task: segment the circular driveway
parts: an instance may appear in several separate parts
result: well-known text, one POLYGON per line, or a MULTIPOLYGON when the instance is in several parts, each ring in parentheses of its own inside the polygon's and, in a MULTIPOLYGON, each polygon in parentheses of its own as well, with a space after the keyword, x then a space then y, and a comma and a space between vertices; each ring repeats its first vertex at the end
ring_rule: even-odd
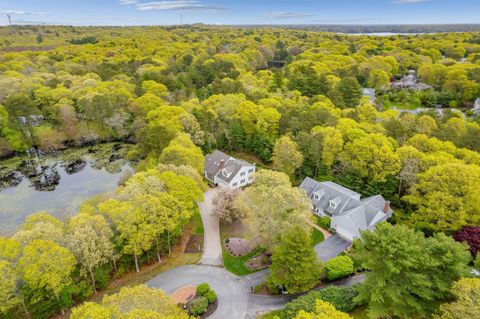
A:
POLYGON ((217 294, 218 300, 218 308, 209 318, 216 319, 214 318, 222 319, 226 318, 233 319, 244 319, 247 312, 249 292, 248 287, 244 285, 242 279, 221 268, 211 266, 195 265, 188 265, 179 267, 163 273, 152 279, 147 282, 148 286, 162 289, 165 293, 170 294, 179 288, 190 284, 197 285, 206 281, 217 294))

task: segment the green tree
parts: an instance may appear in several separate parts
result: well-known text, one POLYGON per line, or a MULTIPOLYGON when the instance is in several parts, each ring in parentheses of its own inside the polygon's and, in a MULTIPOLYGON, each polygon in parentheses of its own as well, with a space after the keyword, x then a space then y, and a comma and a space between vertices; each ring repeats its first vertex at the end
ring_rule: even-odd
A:
POLYGON ((379 134, 368 134, 357 138, 352 141, 345 144, 344 150, 340 157, 342 162, 354 172, 364 178, 368 178, 369 181, 382 182, 386 180, 387 176, 395 176, 400 169, 400 162, 399 157, 395 152, 395 147, 394 143, 383 135, 379 134))
MULTIPOLYGON (((71 274, 76 263, 74 255, 67 249, 51 241, 45 240, 35 240, 23 249, 23 255, 19 261, 19 269, 22 277, 28 285, 39 288, 48 290, 54 294, 60 306, 61 303, 60 294, 63 289, 72 284, 71 274)), ((63 307, 61 307, 62 315, 64 312, 63 307)))
POLYGON ((260 244, 265 246, 271 250, 279 241, 282 235, 294 227, 298 226, 306 230, 311 229, 307 222, 310 217, 311 213, 309 205, 309 201, 304 192, 291 186, 288 176, 283 173, 266 170, 261 170, 255 173, 253 185, 247 188, 238 195, 235 205, 241 214, 245 216, 244 221, 247 226, 248 232, 248 236, 256 239, 260 244))
POLYGON ((294 319, 327 319, 325 318, 332 319, 348 319, 352 318, 346 313, 336 310, 334 306, 327 302, 321 300, 317 300, 315 309, 313 313, 308 313, 303 310, 300 311, 294 319))
POLYGON ((299 227, 294 227, 284 234, 281 241, 278 246, 274 249, 272 257, 272 264, 270 268, 270 274, 267 280, 267 284, 272 291, 281 287, 285 288, 290 294, 294 294, 305 291, 313 287, 321 278, 323 274, 322 266, 318 260, 315 252, 311 244, 311 240, 309 234, 303 229, 299 227))
POLYGON ((339 100, 337 104, 342 108, 352 108, 357 107, 359 103, 362 96, 362 89, 356 78, 352 77, 343 77, 340 81, 335 87, 335 91, 338 95, 339 100))
POLYGON ((470 165, 459 163, 450 163, 432 167, 425 172, 418 175, 418 181, 413 187, 411 195, 404 196, 405 200, 416 207, 416 211, 411 216, 412 221, 425 224, 431 229, 438 231, 454 231, 467 224, 478 224, 480 221, 480 204, 478 200, 480 193, 480 167, 476 165, 470 165))
POLYGON ((81 272, 84 276, 88 273, 90 277, 94 291, 97 293, 94 273, 97 268, 111 260, 114 260, 114 249, 111 240, 113 236, 113 232, 105 219, 102 215, 94 215, 80 214, 73 217, 69 223, 69 230, 67 236, 67 242, 68 246, 81 265, 81 272))
POLYGON ((272 157, 273 165, 275 168, 286 173, 289 177, 293 179, 295 174, 295 170, 301 166, 303 162, 303 157, 302 153, 298 149, 296 143, 292 141, 290 137, 286 136, 282 136, 275 144, 272 157))
POLYGON ((145 285, 139 285, 132 287, 124 287, 117 293, 104 297, 100 305, 92 302, 87 302, 82 305, 75 308, 72 311, 71 319, 111 318, 123 318, 127 319, 142 318, 149 318, 158 319, 162 318, 169 319, 188 319, 189 317, 185 311, 180 308, 162 291, 154 288, 150 288, 145 285))
POLYGON ((426 239, 422 233, 410 229, 403 225, 393 226, 387 223, 379 224, 376 231, 366 231, 362 233, 363 240, 359 240, 354 243, 354 257, 367 272, 367 280, 357 288, 359 294, 356 298, 357 302, 368 303, 369 317, 374 318, 385 316, 396 316, 407 318, 426 315, 432 312, 437 302, 450 296, 450 288, 454 281, 460 278, 468 273, 469 253, 464 245, 457 243, 452 239, 442 235, 426 239))
POLYGON ((159 161, 164 164, 187 165, 195 168, 199 174, 203 174, 204 158, 201 149, 196 146, 191 140, 188 134, 183 133, 176 136, 162 152, 159 158, 159 161))
POLYGON ((443 304, 440 308, 441 315, 434 317, 438 319, 453 319, 474 318, 478 318, 480 315, 480 305, 478 301, 480 300, 480 278, 463 278, 453 284, 452 291, 456 299, 454 302, 443 304))

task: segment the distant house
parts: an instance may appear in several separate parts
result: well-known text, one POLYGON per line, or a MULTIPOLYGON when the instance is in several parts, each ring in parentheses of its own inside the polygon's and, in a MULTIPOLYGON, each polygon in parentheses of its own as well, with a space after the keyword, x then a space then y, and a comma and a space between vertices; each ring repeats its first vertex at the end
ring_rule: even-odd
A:
POLYGON ((434 88, 424 83, 418 82, 418 79, 415 73, 415 71, 411 70, 410 70, 408 74, 398 81, 395 81, 391 83, 391 88, 394 89, 409 89, 417 91, 430 90, 434 88))
POLYGON ((369 98, 369 102, 372 104, 374 103, 376 98, 375 95, 375 89, 373 88, 363 88, 362 92, 363 96, 367 96, 369 98))
POLYGON ((474 103, 474 105, 472 110, 475 115, 480 116, 480 98, 477 98, 474 103))
POLYGON ((205 156, 205 169, 204 174, 205 178, 214 184, 221 187, 226 187, 237 188, 245 186, 249 184, 253 181, 253 173, 255 173, 256 168, 255 164, 251 164, 245 161, 236 159, 220 151, 216 150, 211 154, 205 156))
POLYGON ((331 217, 331 228, 335 229, 337 234, 346 240, 351 241, 361 236, 360 232, 364 230, 374 229, 377 224, 386 220, 391 217, 392 213, 389 202, 384 199, 381 195, 377 195, 361 199, 361 195, 356 192, 330 181, 323 182, 319 182, 308 177, 306 177, 299 187, 305 191, 312 202, 312 209, 313 213, 319 216, 326 216, 331 217))

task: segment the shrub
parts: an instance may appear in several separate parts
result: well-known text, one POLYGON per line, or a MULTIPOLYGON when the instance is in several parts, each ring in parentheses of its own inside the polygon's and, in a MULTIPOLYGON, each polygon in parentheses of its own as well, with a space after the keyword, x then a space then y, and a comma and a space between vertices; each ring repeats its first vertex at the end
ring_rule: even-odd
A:
POLYGON ((210 287, 208 283, 203 283, 199 285, 198 285, 196 289, 197 296, 204 296, 209 290, 210 292, 210 287))
POLYGON ((466 242, 469 246, 471 254, 475 257, 480 249, 480 226, 464 226, 463 228, 457 231, 453 234, 453 237, 456 241, 461 242, 466 242))
POLYGON ((195 298, 190 304, 190 313, 195 316, 199 316, 203 314, 207 310, 209 303, 207 298, 203 296, 202 296, 195 298))
POLYGON ((318 299, 331 303, 337 310, 347 312, 351 311, 355 305, 352 299, 357 295, 353 288, 340 286, 329 286, 319 291, 315 291, 307 294, 295 299, 287 304, 281 312, 279 316, 282 319, 290 319, 294 318, 300 310, 304 310, 307 312, 314 312, 317 298, 318 299))
POLYGON ((331 218, 327 216, 317 217, 317 225, 318 225, 324 229, 327 230, 330 228, 331 220, 331 218))
POLYGON ((203 296, 207 298, 209 303, 214 303, 217 298, 217 297, 216 293, 212 290, 209 291, 203 296))
POLYGON ((353 260, 347 256, 338 256, 326 262, 326 279, 330 281, 348 276, 352 274, 354 270, 353 260))

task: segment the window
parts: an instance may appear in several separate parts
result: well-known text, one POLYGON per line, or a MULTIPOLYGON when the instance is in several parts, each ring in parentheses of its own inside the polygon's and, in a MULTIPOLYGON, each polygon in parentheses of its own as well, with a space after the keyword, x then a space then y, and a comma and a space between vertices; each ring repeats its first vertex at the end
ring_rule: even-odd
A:
POLYGON ((251 173, 255 170, 252 169, 249 169, 248 172, 251 173))
POLYGON ((240 181, 240 184, 244 184, 245 183, 245 179, 244 179, 240 181))
POLYGON ((240 176, 244 176, 245 174, 245 172, 241 172, 240 176))
POLYGON ((336 204, 334 202, 330 202, 330 207, 332 208, 336 208, 336 204))
POLYGON ((236 182, 232 184, 233 187, 237 186, 237 182, 236 182))
POLYGON ((320 197, 316 194, 315 193, 314 197, 317 201, 319 198, 320 197))

